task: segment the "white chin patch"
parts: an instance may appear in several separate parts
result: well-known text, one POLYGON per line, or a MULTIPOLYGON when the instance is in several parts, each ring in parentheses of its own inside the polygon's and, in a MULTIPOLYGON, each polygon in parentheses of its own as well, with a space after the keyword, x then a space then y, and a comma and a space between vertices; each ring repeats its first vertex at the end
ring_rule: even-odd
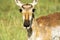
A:
POLYGON ((29 29, 31 27, 24 27, 24 29, 29 29))

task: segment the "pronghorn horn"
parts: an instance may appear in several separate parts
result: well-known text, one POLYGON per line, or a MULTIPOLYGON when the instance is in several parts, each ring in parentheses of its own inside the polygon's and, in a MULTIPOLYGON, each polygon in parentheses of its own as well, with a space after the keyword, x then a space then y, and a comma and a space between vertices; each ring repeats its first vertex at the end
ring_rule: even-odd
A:
POLYGON ((38 0, 33 0, 33 3, 30 3, 34 6, 37 4, 38 0))
POLYGON ((17 5, 21 7, 23 5, 19 0, 15 0, 15 2, 17 5))

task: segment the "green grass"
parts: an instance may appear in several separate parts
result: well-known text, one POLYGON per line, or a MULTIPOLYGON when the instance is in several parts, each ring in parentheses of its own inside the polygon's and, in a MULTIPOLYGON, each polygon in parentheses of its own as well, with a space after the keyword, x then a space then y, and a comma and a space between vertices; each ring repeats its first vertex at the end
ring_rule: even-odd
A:
MULTIPOLYGON (((27 33, 25 29, 23 27, 22 14, 20 14, 19 9, 20 8, 16 5, 14 0, 0 0, 0 40, 27 40, 27 33)), ((34 8, 36 8, 35 17, 36 15, 36 19, 37 17, 47 15, 54 12, 58 12, 56 11, 60 12, 60 0, 55 1, 55 2, 52 0, 51 1, 45 0, 39 0, 37 6, 34 8)), ((28 1, 30 0, 21 0, 22 2, 27 3, 32 2, 32 0, 28 1)))

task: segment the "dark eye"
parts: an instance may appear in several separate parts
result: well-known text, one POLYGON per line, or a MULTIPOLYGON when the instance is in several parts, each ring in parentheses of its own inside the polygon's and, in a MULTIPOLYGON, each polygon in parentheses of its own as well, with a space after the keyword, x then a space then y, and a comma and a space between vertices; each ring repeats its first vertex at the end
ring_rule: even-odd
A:
POLYGON ((32 12, 35 12, 35 9, 32 9, 32 12))
POLYGON ((22 12, 22 9, 19 9, 20 12, 22 12))

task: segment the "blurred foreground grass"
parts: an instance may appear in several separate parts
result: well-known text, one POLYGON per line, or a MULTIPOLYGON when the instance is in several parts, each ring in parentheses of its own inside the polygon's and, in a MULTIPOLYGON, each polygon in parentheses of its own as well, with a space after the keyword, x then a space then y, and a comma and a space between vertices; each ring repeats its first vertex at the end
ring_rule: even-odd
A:
MULTIPOLYGON (((20 15, 19 9, 20 8, 16 5, 14 0, 0 0, 0 40, 27 40, 27 33, 25 29, 23 29, 22 15, 21 13, 20 15)), ((36 18, 40 16, 47 15, 54 12, 60 12, 60 0, 39 0, 37 5, 36 8, 35 6, 36 10, 35 14, 36 18)), ((27 3, 32 2, 32 0, 21 0, 22 2, 27 3)))

